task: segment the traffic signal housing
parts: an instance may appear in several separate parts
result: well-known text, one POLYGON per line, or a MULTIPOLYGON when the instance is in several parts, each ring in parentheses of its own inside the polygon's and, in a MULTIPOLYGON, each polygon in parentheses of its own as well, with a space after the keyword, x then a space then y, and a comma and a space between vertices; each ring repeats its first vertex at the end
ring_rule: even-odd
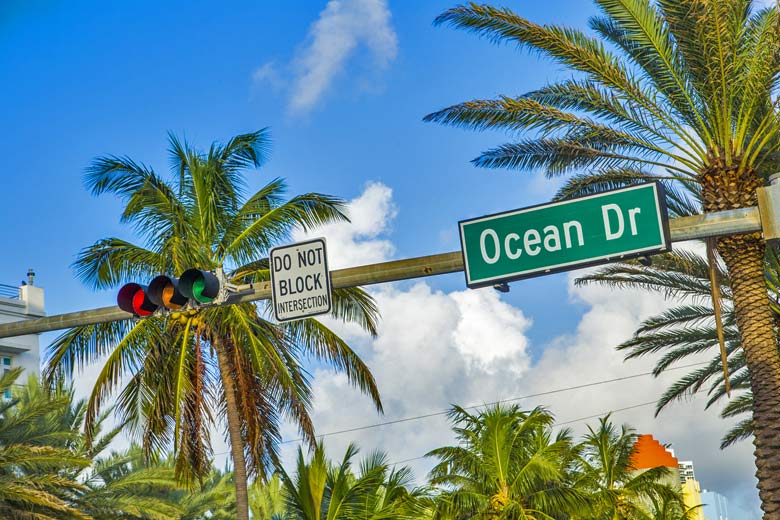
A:
POLYGON ((153 314, 159 306, 150 299, 147 291, 148 287, 135 283, 128 283, 121 287, 117 296, 117 303, 120 308, 125 311, 143 317, 153 314))
POLYGON ((199 303, 210 303, 219 295, 220 287, 220 282, 217 276, 211 272, 198 269, 189 269, 182 274, 179 280, 179 291, 185 296, 194 300, 199 303))
POLYGON ((117 304, 122 310, 140 317, 147 317, 153 314, 160 308, 171 310, 179 310, 187 306, 189 300, 196 306, 215 302, 220 297, 222 284, 221 278, 211 272, 194 268, 185 271, 179 279, 165 275, 159 275, 152 279, 148 286, 135 283, 128 283, 121 287, 117 296, 117 304))
POLYGON ((187 304, 188 298, 179 291, 179 280, 165 275, 161 275, 154 278, 149 284, 147 293, 150 300, 155 304, 172 310, 176 310, 180 309, 187 304))

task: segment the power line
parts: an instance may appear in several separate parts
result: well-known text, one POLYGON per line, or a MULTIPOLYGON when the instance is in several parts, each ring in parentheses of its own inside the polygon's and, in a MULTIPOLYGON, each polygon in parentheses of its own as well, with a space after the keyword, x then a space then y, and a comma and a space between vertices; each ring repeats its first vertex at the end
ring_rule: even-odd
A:
MULTIPOLYGON (((554 426, 561 426, 569 424, 577 423, 591 419, 605 416, 605 415, 639 408, 656 404, 657 400, 646 402, 607 411, 587 416, 561 422, 556 422, 554 426)), ((389 463, 389 467, 427 458, 426 454, 418 457, 411 458, 389 463)), ((693 394, 703 393, 706 390, 701 390, 693 394)))
MULTIPOLYGON (((536 393, 489 402, 478 405, 472 405, 463 408, 468 410, 530 398, 543 396, 597 386, 627 380, 654 375, 654 371, 649 371, 615 378, 595 381, 536 393)), ((340 430, 317 435, 320 438, 370 429, 449 414, 449 409, 435 412, 413 416, 340 430)), ((708 364, 708 362, 699 362, 668 368, 666 372, 694 367, 708 364)), ((604 413, 561 423, 557 425, 566 424, 601 416, 604 413)), ((288 444, 302 442, 303 438, 284 440, 279 444, 288 444)), ((655 400, 650 402, 632 406, 625 409, 630 409, 655 403, 655 400)), ((227 451, 214 454, 214 457, 230 453, 227 451)), ((613 411, 623 411, 624 409, 618 409, 613 411)), ((424 457, 418 457, 414 460, 424 457)))
MULTIPOLYGON (((651 371, 610 379, 597 381, 516 397, 509 398, 481 404, 464 407, 464 409, 477 409, 482 407, 512 402, 524 399, 549 395, 596 386, 653 375, 655 373, 651 371)), ((376 428, 401 423, 449 414, 449 409, 415 416, 411 416, 393 420, 340 430, 317 435, 318 439, 330 436, 376 428)), ((709 364, 706 362, 699 362, 680 366, 667 369, 667 371, 684 369, 709 364)), ((286 444, 304 441, 303 437, 280 442, 286 444)))

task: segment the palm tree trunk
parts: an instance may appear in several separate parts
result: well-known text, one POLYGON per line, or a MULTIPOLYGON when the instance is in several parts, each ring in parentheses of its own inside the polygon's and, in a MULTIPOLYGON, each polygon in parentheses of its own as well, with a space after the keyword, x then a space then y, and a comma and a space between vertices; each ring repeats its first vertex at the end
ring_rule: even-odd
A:
POLYGON ((233 366, 225 342, 219 338, 212 341, 217 357, 226 403, 226 412, 233 464, 233 473, 236 496, 236 520, 249 520, 248 493, 248 481, 239 414, 234 381, 233 366))
POLYGON ((765 520, 780 520, 780 358, 773 316, 769 306, 764 274, 765 243, 759 234, 726 237, 719 240, 719 251, 727 267, 730 278, 736 319, 750 375, 751 386, 754 398, 753 418, 754 430, 754 453, 757 470, 758 486, 765 520))

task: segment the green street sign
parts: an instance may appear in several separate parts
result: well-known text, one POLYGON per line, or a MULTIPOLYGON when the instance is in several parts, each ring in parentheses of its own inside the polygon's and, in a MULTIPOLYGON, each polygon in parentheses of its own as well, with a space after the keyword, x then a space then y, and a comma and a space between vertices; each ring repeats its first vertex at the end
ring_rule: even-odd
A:
POLYGON ((467 285, 473 288, 637 257, 669 251, 671 245, 663 188, 659 183, 653 182, 569 200, 514 210, 459 222, 461 242, 467 285))

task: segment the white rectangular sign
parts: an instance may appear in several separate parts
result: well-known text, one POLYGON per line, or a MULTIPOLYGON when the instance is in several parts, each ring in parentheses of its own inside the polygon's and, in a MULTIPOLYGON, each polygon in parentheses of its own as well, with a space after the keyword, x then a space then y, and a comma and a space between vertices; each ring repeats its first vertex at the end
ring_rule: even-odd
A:
POLYGON ((325 241, 322 237, 303 242, 274 248, 270 251, 269 257, 272 288, 272 299, 275 317, 281 322, 305 318, 330 312, 331 308, 331 287, 327 261, 325 241))

